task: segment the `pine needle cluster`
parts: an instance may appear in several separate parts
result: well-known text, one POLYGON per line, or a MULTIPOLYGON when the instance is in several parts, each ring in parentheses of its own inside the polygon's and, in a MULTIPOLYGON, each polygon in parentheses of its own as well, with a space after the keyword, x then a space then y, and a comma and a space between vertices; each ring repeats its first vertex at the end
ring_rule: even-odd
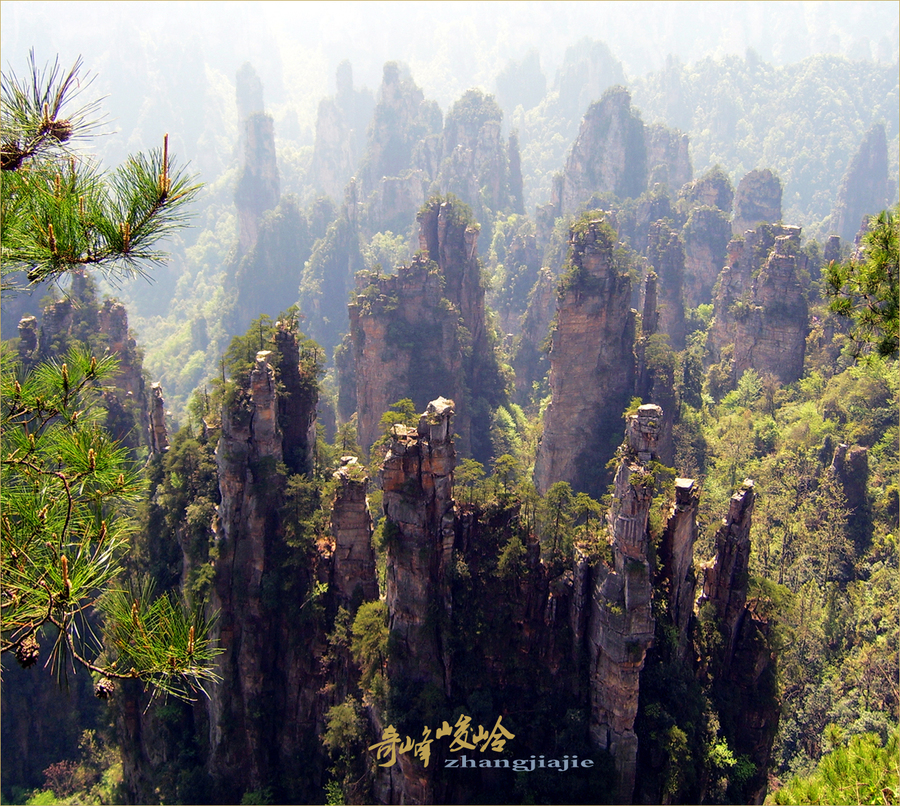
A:
MULTIPOLYGON (((86 347, 72 347, 64 357, 43 362, 27 372, 11 350, 0 352, 0 653, 27 667, 45 659, 61 679, 77 663, 93 672, 97 697, 109 698, 117 679, 136 679, 152 684, 155 690, 188 699, 217 678, 213 670, 217 650, 210 638, 210 624, 198 613, 190 616, 172 595, 154 597, 151 585, 122 585, 122 557, 134 527, 134 508, 146 490, 140 470, 106 429, 102 387, 119 368, 115 355, 94 356, 86 347)), ((186 223, 186 207, 200 189, 169 157, 167 134, 161 148, 132 158, 108 176, 93 161, 72 151, 72 143, 96 132, 96 101, 71 109, 71 102, 92 83, 80 80, 81 59, 65 74, 56 62, 46 70, 38 69, 32 51, 27 79, 2 75, 2 129, 0 133, 0 197, 2 201, 1 263, 3 293, 94 268, 114 280, 144 272, 145 264, 164 259, 159 240, 186 223)))
POLYGON ((70 142, 99 125, 88 118, 97 105, 94 101, 63 118, 67 102, 86 88, 78 84, 79 61, 62 77, 57 63, 45 72, 37 69, 32 52, 30 78, 24 82, 13 74, 2 76, 2 122, 2 171, 2 290, 9 293, 22 285, 17 272, 24 272, 28 283, 57 280, 74 269, 95 268, 113 282, 129 276, 145 275, 146 265, 164 260, 166 253, 158 248, 159 241, 187 224, 187 206, 201 189, 183 167, 177 167, 168 152, 168 134, 164 135, 162 147, 131 157, 110 175, 104 172, 90 157, 71 151, 70 142))

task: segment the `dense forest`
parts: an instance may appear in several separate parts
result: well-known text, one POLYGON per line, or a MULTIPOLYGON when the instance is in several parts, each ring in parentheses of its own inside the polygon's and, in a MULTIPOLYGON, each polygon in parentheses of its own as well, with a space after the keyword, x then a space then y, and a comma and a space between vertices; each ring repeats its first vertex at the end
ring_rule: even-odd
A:
MULTIPOLYGON (((30 633, 3 621, 2 796, 3 803, 897 803, 900 688, 897 279, 900 112, 896 31, 840 49, 810 23, 792 61, 781 35, 763 50, 670 55, 620 61, 624 40, 574 37, 548 23, 546 49, 521 46, 508 28, 485 53, 410 50, 375 66, 371 48, 348 59, 332 59, 328 91, 315 58, 281 49, 281 34, 250 18, 254 60, 235 64, 196 37, 194 48, 153 32, 151 12, 147 32, 124 64, 107 54, 88 66, 132 130, 77 145, 114 169, 120 197, 134 180, 149 196, 147 219, 177 200, 190 226, 160 228, 166 260, 127 270, 92 271, 100 231, 117 259, 142 235, 118 222, 145 202, 116 205, 84 185, 74 158, 46 172, 22 168, 40 149, 3 134, 4 272, 28 287, 3 298, 3 544, 3 609, 19 608, 24 529, 36 534, 47 570, 33 585, 50 591, 30 633), (113 589, 71 623, 70 655, 54 634, 77 586, 113 589), (56 487, 29 511, 18 486, 42 456, 56 487), (38 180, 50 194, 25 220, 40 246, 23 258, 18 216, 38 180), (77 577, 86 546, 93 563, 108 539, 110 577, 77 577), (156 624, 166 637, 157 666, 139 652, 156 624), (72 202, 51 226, 32 226, 68 189, 72 202), (85 536, 69 556, 54 543, 77 526, 85 536), (92 665, 73 656, 78 640, 97 647, 92 665), (63 219, 90 236, 80 246, 62 234, 63 219), (169 173, 170 151, 189 167, 169 173)), ((14 78, 28 75, 25 62, 4 70, 4 130, 13 132, 14 78)), ((39 135, 67 147, 69 131, 36 104, 39 135)), ((446 23, 449 43, 488 36, 459 20, 446 23)), ((115 12, 110 23, 123 37, 134 23, 115 12)), ((16 37, 25 37, 38 18, 17 20, 16 37)))

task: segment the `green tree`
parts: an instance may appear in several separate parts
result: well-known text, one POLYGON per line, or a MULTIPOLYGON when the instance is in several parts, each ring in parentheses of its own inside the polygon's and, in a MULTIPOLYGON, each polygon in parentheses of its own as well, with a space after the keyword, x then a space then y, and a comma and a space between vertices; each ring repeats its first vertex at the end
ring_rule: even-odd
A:
POLYGON ((898 355, 898 273, 900 222, 897 210, 884 210, 871 223, 871 227, 863 239, 863 259, 859 260, 852 258, 845 264, 831 263, 826 270, 826 292, 831 298, 829 309, 838 315, 852 320, 851 335, 859 342, 870 346, 881 356, 894 357, 898 355))
POLYGON ((898 732, 894 731, 885 745, 876 734, 868 733, 852 737, 846 747, 839 747, 824 757, 813 772, 807 777, 794 777, 782 788, 770 795, 766 800, 766 804, 822 804, 895 803, 900 784, 897 761, 898 747, 898 732))
POLYGON ((545 530, 550 533, 552 542, 550 555, 552 559, 557 559, 560 548, 566 553, 571 544, 572 507, 574 498, 572 488, 568 482, 561 481, 553 484, 548 490, 544 498, 545 516, 545 530))
POLYGON ((146 264, 165 260, 166 254, 157 248, 160 240, 186 223, 185 207, 200 190, 183 169, 176 168, 168 154, 168 135, 163 136, 163 148, 132 156, 109 177, 90 159, 71 150, 71 144, 97 127, 89 118, 97 103, 89 103, 69 113, 67 105, 92 83, 80 83, 81 58, 63 75, 57 61, 52 68, 39 70, 31 53, 29 75, 22 81, 13 73, 2 75, 2 253, 2 290, 8 292, 22 286, 20 271, 24 271, 29 283, 58 279, 79 268, 95 268, 114 279, 133 274, 144 274, 146 264))
POLYGON ((384 601, 378 600, 361 604, 352 626, 351 652, 354 660, 358 665, 361 671, 360 685, 364 690, 377 692, 383 688, 387 653, 388 634, 387 607, 384 601))
MULTIPOLYGON (((208 624, 198 615, 192 618, 169 596, 153 597, 151 585, 120 586, 121 556, 134 525, 133 508, 145 489, 138 470, 102 425, 101 387, 118 368, 115 357, 95 358, 86 348, 72 347, 61 360, 47 360, 27 373, 9 351, 2 354, 0 425, 0 477, 3 515, 0 519, 0 654, 12 653, 23 667, 36 663, 40 652, 39 633, 53 638, 51 661, 60 675, 75 661, 95 673, 95 691, 101 699, 110 695, 116 679, 138 679, 185 698, 215 678, 211 665, 217 651, 208 639, 208 624), (105 643, 95 633, 91 612, 102 613, 105 643)), ((23 285, 22 270, 31 285, 95 267, 115 278, 142 271, 145 264, 164 257, 156 248, 160 238, 186 222, 183 207, 198 192, 181 171, 173 169, 166 147, 146 158, 138 154, 107 179, 94 164, 70 151, 70 144, 94 129, 89 117, 96 103, 68 112, 69 102, 79 94, 81 59, 64 75, 56 62, 51 69, 38 70, 32 52, 29 74, 23 82, 13 74, 2 76, 2 282, 7 293, 23 285)))

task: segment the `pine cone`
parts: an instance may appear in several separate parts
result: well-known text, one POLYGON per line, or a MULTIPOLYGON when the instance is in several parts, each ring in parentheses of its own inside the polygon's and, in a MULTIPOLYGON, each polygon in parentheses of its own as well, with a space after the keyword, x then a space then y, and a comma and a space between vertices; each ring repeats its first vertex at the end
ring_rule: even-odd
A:
POLYGON ((14 143, 3 143, 0 147, 0 170, 17 170, 21 165, 25 156, 24 152, 14 143))
POLYGON ((115 689, 115 685, 114 681, 106 677, 101 677, 94 686, 94 693, 97 698, 103 700, 107 700, 113 693, 115 689))
POLYGON ((28 668, 37 662, 39 655, 39 645, 34 635, 30 635, 15 649, 15 656, 19 664, 24 668, 28 668))
POLYGON ((58 142, 65 142, 69 140, 72 134, 73 130, 72 126, 69 120, 64 120, 60 121, 52 121, 50 124, 48 129, 50 136, 58 142))

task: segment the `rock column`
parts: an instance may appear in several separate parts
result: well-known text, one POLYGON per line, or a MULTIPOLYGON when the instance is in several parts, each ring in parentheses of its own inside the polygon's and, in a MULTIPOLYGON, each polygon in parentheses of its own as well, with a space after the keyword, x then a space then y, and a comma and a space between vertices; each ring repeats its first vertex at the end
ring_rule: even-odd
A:
POLYGON ((618 438, 620 417, 633 391, 635 364, 633 351, 635 316, 630 306, 631 284, 629 277, 618 270, 613 254, 617 233, 600 219, 574 227, 570 237, 572 255, 565 278, 560 286, 556 328, 552 340, 550 382, 552 398, 544 416, 544 431, 537 455, 534 474, 536 488, 544 494, 556 481, 568 481, 576 491, 583 491, 597 498, 603 494, 607 481, 603 468, 614 453, 618 438))
POLYGON ((683 662, 687 662, 691 644, 689 631, 693 610, 696 581, 693 569, 694 546, 697 536, 697 516, 699 505, 699 492, 697 483, 693 479, 677 478, 675 482, 675 498, 662 539, 660 549, 660 559, 662 563, 663 579, 669 583, 669 612, 672 622, 678 630, 677 657, 683 662))
POLYGON ((390 660, 391 676, 421 683, 432 683, 449 693, 450 676, 449 656, 445 656, 434 619, 427 618, 430 611, 448 601, 443 588, 444 568, 452 552, 454 536, 454 514, 452 494, 452 476, 455 463, 455 452, 452 436, 453 401, 443 398, 430 402, 416 430, 395 425, 389 450, 380 473, 383 492, 383 506, 387 521, 385 533, 388 549, 388 566, 386 589, 392 643, 396 648, 390 660))
POLYGON ((333 476, 339 483, 332 509, 332 533, 335 543, 333 566, 334 582, 342 597, 348 601, 357 596, 368 602, 378 597, 374 552, 371 541, 373 524, 366 497, 368 479, 363 468, 355 457, 343 457, 342 466, 333 476))
POLYGON ((639 679, 647 651, 653 643, 655 623, 651 608, 652 589, 649 569, 647 521, 654 491, 653 474, 645 467, 655 456, 662 410, 656 405, 644 405, 628 421, 624 450, 616 475, 613 502, 608 515, 609 535, 613 552, 613 567, 599 566, 595 577, 588 635, 591 692, 590 735, 593 746, 610 751, 614 759, 617 777, 615 803, 631 802, 635 784, 638 740, 634 727, 638 707, 639 679))

